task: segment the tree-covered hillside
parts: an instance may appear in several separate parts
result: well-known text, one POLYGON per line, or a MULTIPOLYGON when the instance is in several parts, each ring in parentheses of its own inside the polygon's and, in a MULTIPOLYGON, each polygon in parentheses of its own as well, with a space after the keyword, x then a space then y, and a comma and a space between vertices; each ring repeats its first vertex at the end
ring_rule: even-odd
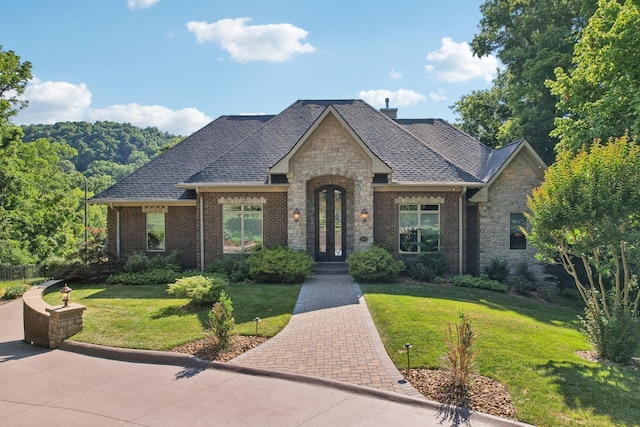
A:
POLYGON ((82 122, 61 122, 50 125, 26 125, 21 127, 24 133, 23 142, 31 142, 42 138, 74 148, 77 153, 64 160, 67 164, 66 169, 74 169, 88 178, 90 192, 97 193, 105 189, 147 162, 161 151, 177 143, 182 137, 164 133, 155 128, 148 128, 142 129, 128 124, 103 121, 94 123, 82 122))

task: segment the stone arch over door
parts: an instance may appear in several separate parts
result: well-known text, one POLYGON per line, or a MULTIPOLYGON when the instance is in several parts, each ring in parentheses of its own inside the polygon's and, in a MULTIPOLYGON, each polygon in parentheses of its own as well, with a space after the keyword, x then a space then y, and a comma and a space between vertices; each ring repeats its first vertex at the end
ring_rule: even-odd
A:
POLYGON ((315 254, 316 242, 316 209, 314 201, 316 196, 316 191, 322 187, 331 186, 339 187, 345 190, 346 194, 346 213, 345 217, 346 221, 346 251, 345 256, 347 256, 355 250, 354 217, 351 213, 355 212, 354 193, 355 186, 353 180, 347 177, 327 175, 311 179, 307 181, 306 190, 306 198, 309 202, 306 206, 307 228, 306 233, 307 237, 306 248, 306 252, 312 256, 315 254))

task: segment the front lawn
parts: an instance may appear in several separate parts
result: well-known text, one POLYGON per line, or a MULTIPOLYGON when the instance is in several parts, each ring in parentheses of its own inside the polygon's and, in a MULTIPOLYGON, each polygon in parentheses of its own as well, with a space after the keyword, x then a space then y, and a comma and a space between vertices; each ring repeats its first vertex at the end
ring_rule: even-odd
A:
POLYGON ((440 358, 445 353, 444 332, 448 323, 457 324, 461 310, 470 317, 473 329, 476 333, 477 369, 481 375, 496 379, 507 386, 521 421, 541 426, 587 425, 592 426, 640 426, 640 372, 631 368, 624 368, 589 362, 576 355, 576 351, 590 349, 589 344, 578 330, 577 312, 508 295, 487 291, 438 285, 412 284, 386 284, 382 285, 361 285, 370 311, 387 350, 398 368, 407 368, 407 357, 403 347, 406 342, 411 343, 411 367, 435 368, 440 366, 440 358))
MULTIPOLYGON (((172 297, 166 293, 166 285, 141 285, 135 286, 113 285, 84 285, 76 284, 72 286, 71 301, 87 306, 84 318, 84 330, 71 338, 83 342, 118 347, 157 350, 168 350, 185 343, 201 339, 208 320, 207 315, 209 308, 204 308, 196 311, 182 309, 189 300, 172 297)), ((230 284, 226 291, 232 301, 237 333, 245 335, 255 334, 255 318, 259 316, 259 335, 269 337, 273 336, 287 324, 292 314, 301 286, 295 285, 243 284, 230 284)), ((45 301, 54 306, 61 304, 60 294, 57 289, 44 296, 45 301)))

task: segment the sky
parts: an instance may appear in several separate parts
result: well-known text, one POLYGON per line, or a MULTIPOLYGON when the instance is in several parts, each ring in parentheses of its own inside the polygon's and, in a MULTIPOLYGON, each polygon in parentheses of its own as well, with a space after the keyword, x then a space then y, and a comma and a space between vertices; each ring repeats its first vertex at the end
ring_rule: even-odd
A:
POLYGON ((500 62, 493 56, 473 57, 469 44, 478 30, 482 0, 320 0, 235 0, 22 0, 3 3, 0 21, 0 43, 3 51, 14 51, 24 61, 31 61, 33 77, 24 94, 30 105, 13 118, 14 124, 49 124, 62 121, 110 121, 130 123, 142 127, 152 126, 176 135, 189 135, 221 115, 278 113, 299 99, 362 99, 377 108, 385 107, 385 98, 390 98, 390 108, 398 108, 398 118, 440 118, 453 122, 456 117, 449 107, 463 95, 490 87, 500 62))

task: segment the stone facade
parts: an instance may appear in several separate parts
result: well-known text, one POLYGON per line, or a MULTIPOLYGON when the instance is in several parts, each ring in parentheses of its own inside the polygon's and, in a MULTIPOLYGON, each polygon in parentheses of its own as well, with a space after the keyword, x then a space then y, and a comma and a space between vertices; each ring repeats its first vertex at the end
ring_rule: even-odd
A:
POLYGON ((488 201, 478 203, 479 243, 479 262, 480 272, 484 271, 485 267, 495 258, 505 260, 509 263, 512 269, 520 262, 527 262, 534 272, 541 274, 541 266, 535 262, 536 249, 527 242, 526 249, 510 249, 510 213, 522 213, 527 211, 527 200, 525 195, 531 193, 532 189, 540 185, 543 180, 523 154, 521 153, 515 157, 498 178, 493 182, 488 191, 488 201))
POLYGON ((329 116, 310 136, 292 159, 292 167, 289 176, 288 206, 292 209, 298 207, 303 214, 297 223, 288 215, 288 243, 290 247, 307 251, 312 256, 315 244, 314 229, 315 225, 313 221, 315 205, 314 199, 315 189, 325 185, 338 185, 347 191, 347 255, 355 250, 370 248, 373 241, 373 221, 363 222, 360 218, 360 211, 365 207, 368 211, 371 219, 374 215, 371 161, 368 155, 334 117, 329 116))

